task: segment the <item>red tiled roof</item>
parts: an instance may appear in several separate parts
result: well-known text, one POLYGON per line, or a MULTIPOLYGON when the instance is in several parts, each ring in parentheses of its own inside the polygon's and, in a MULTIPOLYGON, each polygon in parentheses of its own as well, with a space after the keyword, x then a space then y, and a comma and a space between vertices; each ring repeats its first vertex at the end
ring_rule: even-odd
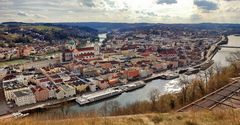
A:
POLYGON ((16 78, 16 75, 10 74, 6 76, 2 79, 5 80, 10 80, 16 78))
POLYGON ((60 78, 60 76, 56 74, 54 75, 52 75, 51 78, 56 79, 56 78, 60 78))
POLYGON ((122 46, 121 50, 126 50, 139 48, 138 47, 137 45, 128 45, 126 44, 122 46))
POLYGON ((102 68, 111 68, 112 66, 112 64, 110 63, 103 63, 101 64, 100 64, 102 68))
POLYGON ((56 83, 60 83, 63 82, 62 79, 58 79, 53 81, 56 83))
POLYGON ((124 71, 124 75, 125 74, 129 77, 137 77, 139 75, 139 71, 137 70, 126 70, 128 71, 124 71))
POLYGON ((95 60, 99 60, 96 58, 93 58, 89 59, 83 59, 83 61, 87 61, 87 62, 95 60))
POLYGON ((31 88, 31 89, 33 93, 37 92, 37 91, 41 92, 40 91, 46 90, 45 89, 39 86, 35 86, 37 87, 31 88))
POLYGON ((87 47, 83 48, 77 49, 79 52, 86 51, 90 51, 94 50, 94 47, 87 47))
POLYGON ((140 54, 143 56, 149 56, 150 54, 150 52, 145 52, 140 54))
POLYGON ((159 54, 164 55, 173 54, 177 54, 177 52, 173 49, 163 49, 165 50, 160 50, 159 54))
POLYGON ((64 53, 71 53, 75 50, 71 50, 67 49, 68 50, 64 50, 64 53))
POLYGON ((40 82, 48 82, 50 80, 47 78, 43 78, 38 81, 40 82))

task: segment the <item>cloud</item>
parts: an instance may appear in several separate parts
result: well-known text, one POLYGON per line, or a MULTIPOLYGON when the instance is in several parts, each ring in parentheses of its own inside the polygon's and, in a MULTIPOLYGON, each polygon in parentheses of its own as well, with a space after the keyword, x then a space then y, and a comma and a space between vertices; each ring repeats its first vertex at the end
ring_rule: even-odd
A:
POLYGON ((99 21, 112 22, 144 22, 173 23, 180 22, 184 23, 199 22, 220 22, 239 23, 240 4, 240 0, 66 0, 0 0, 0 22, 11 21, 15 20, 25 22, 31 21, 40 22, 95 22, 99 21))
POLYGON ((190 17, 192 21, 197 22, 199 22, 200 21, 202 17, 198 14, 192 14, 190 17))
POLYGON ((227 12, 239 13, 240 11, 240 7, 230 7, 226 9, 226 13, 227 12))
POLYGON ((236 1, 240 1, 238 0, 223 0, 229 2, 236 1))
POLYGON ((177 0, 157 0, 157 4, 176 4, 177 2, 177 0))
POLYGON ((96 7, 96 4, 94 0, 78 0, 78 2, 80 2, 82 6, 86 7, 90 7, 91 8, 96 7))
POLYGON ((36 14, 33 16, 39 19, 48 19, 48 17, 43 15, 37 14, 36 14))
POLYGON ((31 16, 27 13, 22 11, 18 11, 20 12, 17 12, 17 15, 26 17, 31 16))
POLYGON ((217 10, 218 8, 218 4, 214 2, 207 0, 194 0, 194 5, 195 5, 199 8, 203 10, 208 11, 217 10))
POLYGON ((136 13, 140 15, 140 17, 151 16, 157 16, 159 15, 153 12, 140 11, 136 11, 136 13))

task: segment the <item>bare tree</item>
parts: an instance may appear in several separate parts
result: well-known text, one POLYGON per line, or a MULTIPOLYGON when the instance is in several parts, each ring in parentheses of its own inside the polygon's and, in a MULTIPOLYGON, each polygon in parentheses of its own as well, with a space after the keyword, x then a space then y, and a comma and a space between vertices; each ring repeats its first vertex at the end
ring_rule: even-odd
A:
POLYGON ((227 58, 227 61, 231 63, 231 65, 233 68, 234 72, 236 75, 237 77, 239 75, 240 71, 240 51, 236 51, 238 52, 234 52, 230 55, 231 56, 227 58))
POLYGON ((214 74, 214 67, 210 67, 210 68, 204 71, 203 76, 204 74, 205 84, 205 92, 208 93, 208 85, 209 79, 213 78, 214 74))
POLYGON ((115 114, 117 113, 121 105, 120 104, 118 101, 110 101, 106 104, 108 105, 107 109, 107 113, 108 111, 109 113, 114 115, 115 114))
POLYGON ((186 78, 188 77, 181 77, 179 83, 182 88, 181 90, 182 98, 182 104, 185 104, 187 99, 187 95, 188 85, 190 84, 188 79, 186 78))
POLYGON ((161 94, 159 90, 157 89, 153 89, 149 94, 150 99, 152 104, 152 110, 155 110, 156 108, 156 103, 159 99, 161 94))
POLYGON ((215 70, 217 75, 219 75, 221 72, 222 68, 220 64, 219 63, 214 65, 214 70, 215 70))
POLYGON ((239 62, 240 60, 240 51, 236 51, 238 52, 232 52, 230 56, 231 57, 226 58, 227 61, 231 63, 234 62, 239 62))
POLYGON ((114 114, 112 115, 116 114, 120 107, 121 106, 119 102, 117 101, 110 101, 106 102, 106 100, 100 109, 100 111, 101 115, 105 116, 110 114, 114 114))

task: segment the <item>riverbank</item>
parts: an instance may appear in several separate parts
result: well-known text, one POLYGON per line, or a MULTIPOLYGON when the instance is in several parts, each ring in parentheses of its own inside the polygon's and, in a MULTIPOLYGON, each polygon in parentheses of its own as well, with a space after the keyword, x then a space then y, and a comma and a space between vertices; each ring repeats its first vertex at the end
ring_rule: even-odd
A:
POLYGON ((219 110, 221 111, 216 111, 210 112, 206 111, 196 112, 171 113, 153 113, 133 115, 120 116, 98 117, 93 114, 91 117, 87 116, 78 115, 70 116, 61 116, 57 115, 53 116, 45 115, 42 114, 25 118, 16 120, 4 120, 0 122, 0 125, 17 124, 21 123, 23 125, 78 125, 152 125, 156 124, 171 125, 203 125, 201 124, 208 125, 221 125, 225 124, 225 125, 229 124, 234 125, 239 125, 240 123, 239 119, 240 115, 240 110, 219 110))
MULTIPOLYGON (((142 94, 146 95, 143 97, 146 98, 147 98, 148 92, 149 91, 151 90, 150 89, 158 88, 156 86, 162 86, 162 84, 164 84, 170 81, 160 80, 162 81, 156 80, 158 81, 152 81, 154 82, 158 82, 153 84, 155 85, 154 87, 153 85, 146 87, 149 89, 148 91, 145 91, 145 89, 139 90, 137 90, 129 94, 130 93, 126 94, 123 94, 123 96, 120 96, 120 98, 118 100, 123 100, 125 104, 125 101, 129 103, 129 102, 132 103, 135 101, 129 101, 130 99, 126 99, 128 98, 132 98, 131 99, 132 100, 136 100, 137 102, 137 98, 143 98, 142 94)), ((154 74, 149 78, 145 78, 150 81, 146 81, 152 84, 151 80, 157 79, 159 78, 156 78, 160 76, 156 74, 154 74)), ((77 104, 76 105, 70 110, 74 111, 78 110, 75 108, 79 108, 79 107, 80 106, 76 106, 77 104)), ((104 103, 105 102, 101 102, 99 103, 98 101, 97 106, 101 107, 100 106, 100 104, 104 103)), ((96 105, 94 104, 95 105, 90 105, 89 107, 93 108, 94 109, 96 105)), ((80 107, 80 108, 84 109, 82 108, 85 108, 89 106, 84 106, 85 107, 80 107)), ((110 99, 112 100, 116 100, 118 99, 110 99)))
MULTIPOLYGON (((66 98, 59 100, 51 100, 44 102, 40 102, 36 104, 33 104, 20 107, 16 107, 11 110, 13 111, 8 113, 10 114, 4 114, 10 116, 12 114, 10 113, 19 112, 28 112, 35 111, 39 109, 47 109, 52 107, 55 108, 54 104, 55 105, 62 106, 58 104, 62 104, 68 102, 72 102, 76 103, 75 101, 76 99, 85 97, 86 95, 90 95, 92 94, 97 95, 97 93, 107 91, 108 89, 107 90, 103 90, 96 92, 82 95, 78 95, 73 97, 66 98)), ((131 90, 131 87, 127 88, 122 88, 124 85, 122 86, 116 86, 123 89, 118 95, 124 93, 124 92, 133 91, 139 89, 143 87, 152 80, 156 79, 160 77, 162 73, 158 73, 160 74, 154 74, 150 77, 143 79, 131 82, 130 82, 127 84, 126 85, 129 85, 134 84, 139 82, 144 83, 144 86, 142 86, 140 85, 135 88, 131 90), (145 85, 144 81, 148 81, 145 85)), ((104 100, 106 99, 116 95, 111 95, 113 96, 107 96, 103 98, 96 100, 92 100, 87 103, 92 103, 98 101, 104 100)), ((110 89, 114 89, 115 87, 113 88, 108 88, 110 89)), ((4 115, 3 118, 5 117, 4 115)))
MULTIPOLYGON (((14 112, 10 112, 8 113, 21 112, 25 113, 30 112, 37 111, 43 109, 56 108, 56 106, 54 105, 60 106, 68 102, 72 102, 74 103, 78 102, 77 99, 78 99, 82 100, 80 99, 84 98, 89 95, 89 96, 93 95, 97 97, 98 93, 106 93, 104 92, 109 90, 108 89, 104 90, 103 90, 87 94, 79 95, 77 95, 73 97, 65 98, 60 100, 56 100, 56 99, 43 102, 40 102, 36 104, 33 104, 20 107, 16 107, 11 110, 14 112)), ((117 87, 118 88, 122 88, 121 92, 118 92, 117 95, 119 95, 123 93, 126 93, 130 91, 134 91, 144 87, 153 80, 159 79, 162 75, 170 71, 162 71, 164 72, 156 73, 155 73, 150 76, 146 78, 145 78, 130 82, 125 85, 123 85, 117 86, 113 88, 109 88, 109 89, 113 89, 117 87), (128 88, 124 88, 124 86, 131 85, 137 83, 139 83, 137 82, 144 83, 144 86, 141 85, 131 88, 131 86, 128 88)), ((82 104, 83 103, 79 103, 81 106, 90 103, 95 103, 101 101, 103 101, 107 99, 111 98, 115 96, 115 94, 113 94, 113 95, 101 97, 101 99, 87 99, 87 102, 82 104)), ((179 70, 174 70, 177 71, 179 70)), ((5 114, 8 115, 10 114, 5 114)), ((164 81, 166 81, 165 79, 164 81)), ((85 99, 84 101, 86 101, 85 99)))

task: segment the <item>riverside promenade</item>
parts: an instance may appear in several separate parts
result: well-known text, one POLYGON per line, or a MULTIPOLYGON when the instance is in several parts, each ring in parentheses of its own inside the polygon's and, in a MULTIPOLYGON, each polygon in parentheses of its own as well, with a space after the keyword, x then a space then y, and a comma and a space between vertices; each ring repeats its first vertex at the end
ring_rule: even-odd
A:
POLYGON ((205 54, 205 61, 200 64, 199 64, 193 67, 199 67, 209 62, 214 56, 218 51, 219 49, 220 44, 226 41, 227 40, 228 40, 226 36, 221 36, 221 39, 210 47, 209 51, 208 49, 206 56, 205 54))

